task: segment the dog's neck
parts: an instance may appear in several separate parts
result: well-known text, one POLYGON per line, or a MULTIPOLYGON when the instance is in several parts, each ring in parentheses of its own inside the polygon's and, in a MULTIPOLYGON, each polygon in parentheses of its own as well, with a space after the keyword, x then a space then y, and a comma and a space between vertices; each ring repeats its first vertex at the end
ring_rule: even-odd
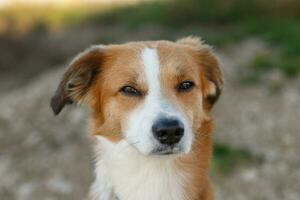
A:
POLYGON ((184 189, 186 174, 182 173, 176 165, 176 156, 146 156, 142 155, 133 147, 124 140, 117 143, 113 143, 103 138, 99 137, 96 146, 96 180, 91 190, 92 196, 97 200, 115 200, 116 196, 122 200, 130 199, 131 200, 151 200, 155 199, 174 200, 182 200, 184 195, 184 189))

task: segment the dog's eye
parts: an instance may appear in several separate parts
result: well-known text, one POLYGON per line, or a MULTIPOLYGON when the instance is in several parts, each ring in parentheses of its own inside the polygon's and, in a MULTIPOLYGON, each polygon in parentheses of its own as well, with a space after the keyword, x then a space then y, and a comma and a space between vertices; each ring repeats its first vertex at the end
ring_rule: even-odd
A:
POLYGON ((191 81, 184 81, 177 85, 176 90, 179 92, 185 92, 190 90, 196 85, 191 81))
POLYGON ((141 92, 140 92, 135 88, 131 86, 125 86, 121 88, 120 91, 122 93, 127 96, 141 96, 141 92))

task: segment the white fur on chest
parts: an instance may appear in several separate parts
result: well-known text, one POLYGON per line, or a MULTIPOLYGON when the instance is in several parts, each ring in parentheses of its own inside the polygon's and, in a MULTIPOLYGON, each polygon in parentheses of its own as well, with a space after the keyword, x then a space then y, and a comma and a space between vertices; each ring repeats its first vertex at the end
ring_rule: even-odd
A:
POLYGON ((116 194, 120 200, 184 200, 184 175, 179 172, 174 163, 174 158, 166 156, 144 156, 139 153, 129 144, 124 140, 123 140, 116 144, 110 142, 98 136, 97 153, 96 174, 97 176, 91 192, 94 197, 99 197, 99 200, 109 200, 114 199, 113 194, 116 194))

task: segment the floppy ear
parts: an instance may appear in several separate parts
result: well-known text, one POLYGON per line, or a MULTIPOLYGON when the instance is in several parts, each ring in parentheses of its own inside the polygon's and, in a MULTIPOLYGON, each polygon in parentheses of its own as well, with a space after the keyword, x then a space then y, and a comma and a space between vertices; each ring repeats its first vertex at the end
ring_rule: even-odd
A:
POLYGON ((195 58, 200 68, 200 73, 201 87, 203 94, 203 102, 205 110, 210 110, 218 99, 221 93, 223 84, 223 75, 219 66, 218 60, 213 51, 211 47, 203 43, 200 38, 194 37, 187 37, 177 41, 180 44, 185 45, 195 49, 195 58))
POLYGON ((55 115, 58 115, 64 107, 65 105, 84 101, 84 99, 97 74, 98 74, 101 68, 101 65, 103 61, 103 46, 94 46, 77 55, 69 65, 54 95, 51 100, 51 107, 55 115))
POLYGON ((201 48, 198 53, 198 59, 201 69, 201 71, 203 75, 201 75, 202 89, 204 98, 203 104, 204 102, 204 108, 210 110, 217 101, 219 98, 221 94, 223 83, 223 75, 220 69, 219 64, 219 63, 216 57, 213 53, 210 47, 205 45, 205 47, 201 48))

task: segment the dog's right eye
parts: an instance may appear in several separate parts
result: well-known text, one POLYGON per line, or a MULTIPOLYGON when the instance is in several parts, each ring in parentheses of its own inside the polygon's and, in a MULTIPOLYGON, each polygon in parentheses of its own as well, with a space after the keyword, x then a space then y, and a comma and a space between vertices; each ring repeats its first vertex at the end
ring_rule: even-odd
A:
POLYGON ((140 92, 135 88, 131 86, 125 86, 121 88, 120 91, 121 93, 127 96, 141 96, 141 92, 140 92))

